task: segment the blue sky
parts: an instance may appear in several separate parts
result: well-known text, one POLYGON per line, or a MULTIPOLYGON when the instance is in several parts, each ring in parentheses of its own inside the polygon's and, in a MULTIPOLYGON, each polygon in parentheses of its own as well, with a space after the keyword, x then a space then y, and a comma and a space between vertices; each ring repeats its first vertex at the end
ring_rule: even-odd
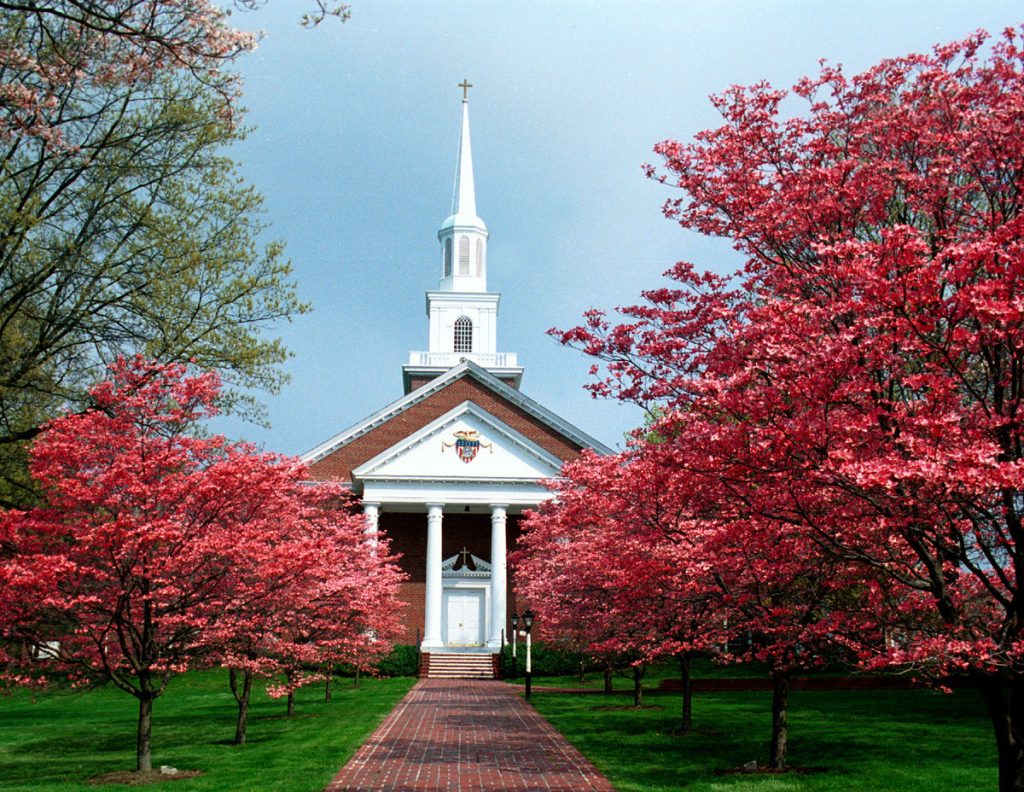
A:
POLYGON ((244 175, 266 198, 267 237, 285 240, 300 294, 315 310, 278 329, 293 356, 286 367, 293 380, 279 396, 263 396, 271 428, 220 418, 214 428, 277 452, 300 454, 402 395, 401 370, 410 350, 427 349, 424 291, 437 287, 440 249, 435 234, 450 208, 464 76, 471 81, 470 106, 478 212, 489 226, 488 286, 501 294, 498 351, 516 351, 525 370, 522 391, 608 445, 621 445, 623 433, 643 420, 639 409, 591 399, 583 389, 590 361, 545 336, 548 327, 572 327, 587 308, 630 304, 678 259, 726 272, 738 263, 727 243, 690 234, 662 217, 659 207, 673 192, 642 177, 654 143, 669 137, 686 140, 719 120, 706 97, 731 85, 765 80, 786 88, 826 59, 853 74, 886 57, 922 50, 984 28, 994 32, 1024 21, 1019 3, 1005 2, 618 2, 399 2, 395 0, 353 0, 351 21, 307 30, 298 25, 306 0, 273 0, 256 12, 235 13, 235 25, 266 32, 258 50, 239 61, 251 134, 232 151, 244 175))

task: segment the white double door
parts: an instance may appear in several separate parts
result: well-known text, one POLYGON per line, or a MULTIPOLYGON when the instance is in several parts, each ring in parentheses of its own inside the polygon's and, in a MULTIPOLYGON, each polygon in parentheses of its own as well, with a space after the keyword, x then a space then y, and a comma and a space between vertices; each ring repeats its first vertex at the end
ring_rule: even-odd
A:
POLYGON ((485 640, 484 632, 485 624, 485 593, 483 589, 453 589, 444 590, 445 644, 457 646, 482 645, 485 640))

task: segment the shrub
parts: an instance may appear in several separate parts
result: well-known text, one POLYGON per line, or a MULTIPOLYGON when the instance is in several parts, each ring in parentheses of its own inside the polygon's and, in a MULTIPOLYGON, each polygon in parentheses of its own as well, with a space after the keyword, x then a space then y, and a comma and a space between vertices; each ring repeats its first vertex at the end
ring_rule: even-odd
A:
MULTIPOLYGON (((531 663, 533 676, 562 676, 578 674, 581 656, 579 652, 563 648, 557 645, 543 642, 533 642, 531 650, 531 663)), ((513 670, 511 646, 506 645, 501 657, 501 672, 503 677, 510 678, 513 670)), ((525 671, 525 647, 521 642, 517 649, 518 671, 521 676, 525 671)), ((595 666, 588 660, 587 665, 588 669, 595 666)))
POLYGON ((412 645, 395 645, 390 653, 379 661, 376 668, 378 675, 386 677, 417 676, 419 669, 419 652, 417 647, 412 645))

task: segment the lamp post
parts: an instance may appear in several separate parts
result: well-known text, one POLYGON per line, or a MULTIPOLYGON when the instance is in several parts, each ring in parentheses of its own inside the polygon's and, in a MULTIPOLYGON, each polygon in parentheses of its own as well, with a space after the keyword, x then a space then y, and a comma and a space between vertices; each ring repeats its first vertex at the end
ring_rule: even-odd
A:
POLYGON ((515 610, 511 616, 512 632, 512 665, 513 663, 512 675, 513 679, 517 679, 518 675, 517 660, 517 655, 518 626, 519 616, 515 610))
POLYGON ((523 614, 523 619, 526 637, 525 681, 525 700, 529 701, 531 697, 532 678, 531 657, 531 632, 535 617, 535 615, 529 607, 523 614))

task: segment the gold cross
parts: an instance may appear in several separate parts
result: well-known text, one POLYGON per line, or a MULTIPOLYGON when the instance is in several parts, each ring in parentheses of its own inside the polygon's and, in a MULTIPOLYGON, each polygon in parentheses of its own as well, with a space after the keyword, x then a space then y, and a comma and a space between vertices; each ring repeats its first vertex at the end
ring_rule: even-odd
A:
POLYGON ((462 562, 462 566, 467 566, 467 558, 470 554, 464 545, 463 550, 458 554, 463 557, 462 562))
POLYGON ((464 78, 463 82, 457 85, 462 88, 464 93, 464 101, 468 100, 468 89, 474 85, 469 83, 468 84, 468 79, 464 78))

